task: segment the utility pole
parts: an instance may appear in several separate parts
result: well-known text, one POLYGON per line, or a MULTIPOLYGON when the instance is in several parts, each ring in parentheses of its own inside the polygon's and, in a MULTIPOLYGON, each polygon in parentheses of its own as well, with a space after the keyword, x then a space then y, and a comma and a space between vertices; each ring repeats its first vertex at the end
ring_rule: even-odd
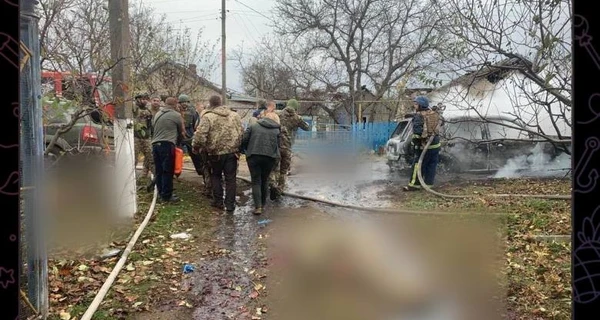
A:
MULTIPOLYGON (((39 3, 35 0, 21 0, 20 5, 21 70, 20 95, 21 139, 20 143, 21 169, 20 179, 22 191, 22 208, 25 219, 26 253, 27 258, 28 298, 44 319, 48 316, 49 303, 48 298, 48 273, 45 229, 46 223, 42 200, 43 196, 44 162, 44 143, 43 132, 41 99, 41 71, 38 26, 39 18, 35 12, 35 7, 39 3)), ((15 279, 20 275, 14 274, 15 279)))
POLYGON ((222 10, 221 8, 222 13, 221 17, 222 27, 222 36, 221 40, 222 44, 222 101, 223 105, 227 105, 227 93, 226 70, 226 15, 226 0, 222 0, 222 10))
POLYGON ((115 65, 111 72, 116 118, 114 124, 115 149, 116 155, 115 162, 116 184, 117 208, 120 218, 132 219, 137 210, 136 195, 136 189, 134 140, 132 119, 133 115, 131 94, 129 90, 130 62, 130 42, 128 4, 128 0, 109 0, 109 24, 111 32, 110 44, 111 48, 111 60, 115 65))

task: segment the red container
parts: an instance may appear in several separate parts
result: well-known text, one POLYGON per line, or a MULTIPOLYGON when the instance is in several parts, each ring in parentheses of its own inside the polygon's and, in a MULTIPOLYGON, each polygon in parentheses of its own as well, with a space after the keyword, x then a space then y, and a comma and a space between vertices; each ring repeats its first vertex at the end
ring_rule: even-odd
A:
POLYGON ((183 149, 176 147, 175 150, 174 172, 174 173, 177 177, 178 176, 182 173, 183 165, 183 158, 184 154, 183 149))

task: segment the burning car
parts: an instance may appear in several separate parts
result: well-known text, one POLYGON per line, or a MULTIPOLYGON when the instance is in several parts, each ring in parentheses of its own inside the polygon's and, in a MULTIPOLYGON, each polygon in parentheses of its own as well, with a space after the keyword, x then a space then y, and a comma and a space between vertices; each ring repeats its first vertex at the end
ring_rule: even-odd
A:
MULTIPOLYGON (((540 143, 542 152, 553 158, 562 153, 560 149, 548 142, 541 142, 525 130, 525 124, 516 119, 503 116, 492 116, 484 118, 472 116, 443 117, 442 126, 440 132, 441 137, 440 164, 445 170, 452 172, 474 172, 478 171, 489 172, 496 171, 504 167, 510 159, 531 153, 534 148, 540 149, 540 143)), ((412 116, 410 115, 399 121, 395 130, 386 144, 385 149, 389 167, 393 169, 408 167, 413 162, 414 152, 411 146, 412 124, 412 116)))

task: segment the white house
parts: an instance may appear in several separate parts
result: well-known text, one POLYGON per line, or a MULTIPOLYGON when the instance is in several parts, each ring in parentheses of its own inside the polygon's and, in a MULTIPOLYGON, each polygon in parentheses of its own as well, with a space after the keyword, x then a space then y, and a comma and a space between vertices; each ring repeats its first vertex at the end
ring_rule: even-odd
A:
POLYGON ((521 73, 515 69, 511 70, 510 67, 521 62, 510 58, 493 67, 488 68, 462 76, 441 87, 434 90, 427 95, 433 104, 443 103, 446 107, 443 116, 508 116, 518 118, 527 124, 532 131, 537 131, 537 125, 547 136, 558 136, 558 131, 564 137, 571 137, 571 128, 568 124, 571 118, 571 106, 566 106, 559 102, 552 102, 549 108, 539 103, 534 103, 531 97, 534 93, 538 92, 536 99, 543 100, 539 87, 521 73))

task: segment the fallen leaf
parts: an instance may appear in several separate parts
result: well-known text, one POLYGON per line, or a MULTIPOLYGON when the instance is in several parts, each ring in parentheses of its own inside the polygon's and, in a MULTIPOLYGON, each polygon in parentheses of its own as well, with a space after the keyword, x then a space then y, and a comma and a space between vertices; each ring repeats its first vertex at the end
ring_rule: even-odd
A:
POLYGON ((67 276, 71 274, 71 270, 68 268, 62 268, 59 270, 59 274, 62 276, 67 276))
POLYGON ((241 286, 236 286, 235 289, 237 291, 241 291, 242 290, 241 286))
POLYGON ((81 264, 78 268, 79 271, 83 271, 84 272, 90 269, 89 268, 87 265, 82 264, 82 266, 81 264))
POLYGON ((135 270, 135 266, 134 268, 133 263, 130 263, 126 268, 127 271, 133 271, 135 270))
POLYGON ((70 320, 71 318, 71 317, 70 313, 66 312, 62 311, 64 312, 60 312, 60 316, 59 314, 61 320, 70 320))
POLYGON ((260 294, 256 291, 252 291, 249 296, 252 299, 254 299, 258 297, 259 295, 260 294))
POLYGON ((171 248, 166 248, 165 250, 168 252, 172 252, 175 251, 171 248))
POLYGON ((154 263, 153 261, 144 261, 141 263, 145 266, 146 266, 150 265, 154 263))
POLYGON ((262 315, 262 308, 256 308, 256 314, 258 315, 262 315))
POLYGON ((254 287, 254 288, 256 291, 260 291, 263 287, 263 285, 261 284, 256 284, 254 287))

